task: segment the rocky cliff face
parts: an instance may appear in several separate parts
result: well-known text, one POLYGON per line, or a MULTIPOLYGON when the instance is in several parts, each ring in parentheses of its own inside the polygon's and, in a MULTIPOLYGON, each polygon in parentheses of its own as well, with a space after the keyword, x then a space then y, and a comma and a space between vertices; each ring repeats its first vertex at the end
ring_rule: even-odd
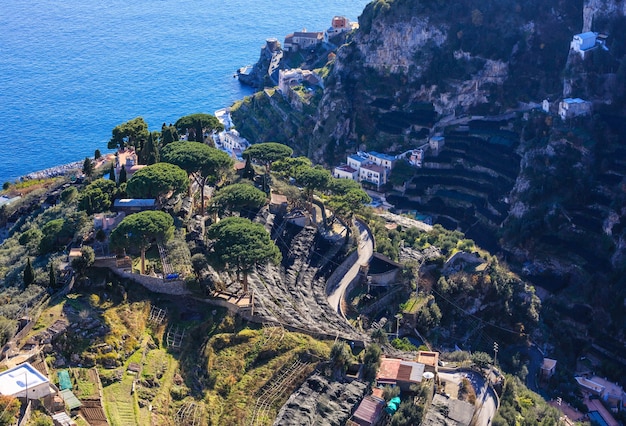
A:
POLYGON ((613 0, 586 0, 583 9, 583 23, 582 32, 591 31, 604 31, 604 30, 593 25, 598 23, 598 21, 606 21, 608 18, 613 19, 616 17, 626 15, 626 2, 613 0))
MULTIPOLYGON (((540 102, 546 98, 555 100, 563 96, 577 96, 613 102, 616 94, 620 96, 619 79, 615 79, 624 49, 620 41, 626 6, 624 0, 557 0, 444 2, 439 0, 377 0, 368 5, 360 18, 360 28, 348 44, 339 49, 325 82, 325 89, 315 113, 290 112, 287 134, 277 129, 271 133, 274 139, 292 145, 298 153, 308 155, 316 161, 334 164, 356 149, 372 149, 398 152, 412 147, 429 132, 434 122, 443 117, 467 114, 495 114, 517 107, 520 102, 540 102), (587 29, 607 33, 610 54, 598 54, 584 66, 569 55, 569 46, 573 35, 587 29), (304 132, 296 131, 305 120, 308 124, 304 132)), ((256 134, 248 134, 250 140, 261 141, 256 134)), ((267 63, 269 58, 263 56, 259 62, 267 63)))
POLYGON ((430 128, 437 116, 461 115, 467 113, 498 113, 517 105, 521 101, 540 101, 546 97, 559 97, 562 90, 561 73, 565 66, 572 34, 581 31, 582 5, 556 0, 545 2, 451 2, 406 0, 384 1, 370 2, 360 18, 361 29, 352 42, 339 51, 319 109, 319 118, 309 150, 317 160, 335 161, 346 152, 357 148, 394 150, 404 150, 424 135, 423 128, 430 128))

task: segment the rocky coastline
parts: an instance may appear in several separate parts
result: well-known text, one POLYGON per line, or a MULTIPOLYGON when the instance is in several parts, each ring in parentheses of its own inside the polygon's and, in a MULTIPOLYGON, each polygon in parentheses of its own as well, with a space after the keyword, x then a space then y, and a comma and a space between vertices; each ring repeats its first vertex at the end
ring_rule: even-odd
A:
POLYGON ((42 170, 32 172, 23 176, 19 178, 20 181, 51 178, 59 176, 63 176, 69 174, 73 172, 79 172, 82 168, 84 160, 80 160, 71 163, 55 166, 42 170))

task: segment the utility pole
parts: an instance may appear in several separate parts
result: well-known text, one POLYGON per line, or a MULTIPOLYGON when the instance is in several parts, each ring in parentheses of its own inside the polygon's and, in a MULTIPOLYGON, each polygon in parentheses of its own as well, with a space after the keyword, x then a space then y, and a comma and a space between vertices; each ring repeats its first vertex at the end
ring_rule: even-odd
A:
POLYGON ((497 365, 497 356, 499 348, 497 341, 496 343, 495 341, 493 345, 494 355, 494 366, 497 365))
POLYGON ((395 315, 396 321, 397 319, 396 337, 397 338, 399 338, 399 325, 400 321, 403 317, 404 316, 400 313, 399 313, 395 315))

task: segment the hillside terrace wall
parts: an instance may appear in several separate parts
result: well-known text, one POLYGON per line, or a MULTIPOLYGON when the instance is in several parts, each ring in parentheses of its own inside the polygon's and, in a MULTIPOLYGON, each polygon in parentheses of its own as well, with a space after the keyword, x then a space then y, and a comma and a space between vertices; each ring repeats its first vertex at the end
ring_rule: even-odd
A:
POLYGON ((129 279, 140 284, 149 290, 158 293, 173 295, 190 295, 191 293, 186 287, 185 282, 180 280, 164 281, 160 278, 133 273, 127 271, 116 267, 115 258, 99 258, 94 262, 94 266, 99 267, 104 267, 109 269, 116 275, 120 277, 129 279))

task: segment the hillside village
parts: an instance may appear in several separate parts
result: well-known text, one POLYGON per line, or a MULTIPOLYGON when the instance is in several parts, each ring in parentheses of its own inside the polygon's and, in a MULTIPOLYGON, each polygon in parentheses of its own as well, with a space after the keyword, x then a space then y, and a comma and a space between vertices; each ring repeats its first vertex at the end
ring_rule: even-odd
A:
MULTIPOLYGON (((573 97, 537 100, 503 114, 432 115, 433 110, 389 116, 388 130, 408 126, 413 137, 389 150, 354 143, 340 162, 321 167, 285 144, 247 139, 250 129, 263 123, 256 116, 243 123, 238 115, 245 102, 265 102, 267 116, 307 112, 324 92, 324 72, 282 68, 287 54, 311 52, 349 36, 357 26, 344 17, 334 17, 328 31, 290 33, 282 44, 269 38, 257 66, 238 72, 241 81, 271 86, 232 108, 184 117, 154 133, 140 117, 115 127, 109 146, 113 154, 97 154, 61 171, 49 171, 5 186, 1 199, 3 302, 1 313, 4 361, 0 379, 3 424, 105 425, 158 424, 194 425, 198 424, 505 425, 522 420, 527 424, 621 424, 626 408, 626 394, 617 377, 605 377, 607 363, 623 364, 619 336, 585 342, 581 335, 561 343, 544 330, 555 324, 555 308, 545 288, 536 287, 510 270, 497 237, 515 209, 524 209, 508 195, 520 191, 520 174, 533 163, 521 154, 521 145, 535 143, 528 133, 549 123, 566 128, 590 118, 599 103, 573 97)), ((606 34, 585 32, 573 35, 569 54, 584 57, 607 48, 606 34)), ((571 156, 588 148, 559 140, 554 146, 571 156)), ((529 276, 542 272, 538 263, 526 262, 523 271, 529 276)), ((572 226, 589 227, 580 214, 567 216, 572 226)), ((594 258, 579 252, 582 269, 593 268, 594 258)), ((616 175, 609 164, 604 174, 616 175)))

